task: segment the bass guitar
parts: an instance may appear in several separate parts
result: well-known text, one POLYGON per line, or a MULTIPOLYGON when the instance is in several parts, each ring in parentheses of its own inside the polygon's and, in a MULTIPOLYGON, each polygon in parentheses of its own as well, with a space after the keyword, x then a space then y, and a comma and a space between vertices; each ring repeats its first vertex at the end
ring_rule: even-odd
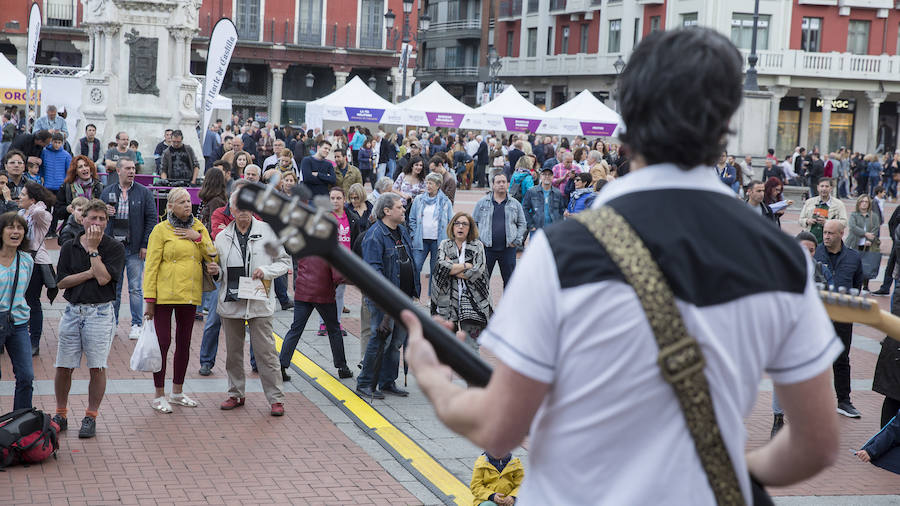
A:
POLYGON ((323 258, 339 271, 399 324, 401 311, 408 310, 414 312, 422 324, 424 336, 433 346, 440 361, 450 367, 471 386, 486 386, 492 373, 491 367, 449 330, 434 320, 397 287, 348 249, 339 245, 337 239, 337 222, 331 214, 333 208, 328 198, 324 197, 322 204, 311 205, 301 200, 299 196, 287 196, 274 190, 274 185, 265 186, 259 183, 249 183, 240 189, 237 198, 237 208, 253 211, 275 231, 279 238, 279 242, 290 254, 300 257, 316 255, 323 258))
POLYGON ((830 319, 837 322, 852 323, 861 323, 875 328, 896 339, 900 338, 900 317, 880 309, 877 301, 859 296, 855 296, 840 292, 820 290, 820 296, 830 319))

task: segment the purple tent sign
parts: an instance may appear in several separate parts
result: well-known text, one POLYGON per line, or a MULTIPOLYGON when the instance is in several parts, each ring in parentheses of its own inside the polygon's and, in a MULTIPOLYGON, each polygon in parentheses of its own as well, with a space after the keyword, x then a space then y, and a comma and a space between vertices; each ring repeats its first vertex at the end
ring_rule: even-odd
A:
POLYGON ((608 137, 612 135, 617 125, 613 123, 580 122, 581 127, 584 135, 589 136, 597 136, 608 137))
POLYGON ((366 108, 344 107, 349 121, 353 122, 354 121, 371 122, 376 123, 380 122, 385 110, 383 109, 366 108))
POLYGON ((438 113, 426 112, 426 116, 430 126, 435 127, 439 127, 458 128, 463 120, 464 114, 456 113, 438 113))
POLYGON ((533 133, 537 130, 542 120, 509 117, 503 117, 507 131, 520 132, 525 132, 526 130, 533 133))

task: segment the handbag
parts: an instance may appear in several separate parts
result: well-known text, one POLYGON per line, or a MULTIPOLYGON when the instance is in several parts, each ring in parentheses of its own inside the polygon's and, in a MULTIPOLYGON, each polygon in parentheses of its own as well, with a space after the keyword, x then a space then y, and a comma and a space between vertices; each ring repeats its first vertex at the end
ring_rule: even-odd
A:
MULTIPOLYGON (((598 209, 585 211, 573 217, 587 228, 608 253, 638 297, 654 335, 659 351, 657 362, 663 379, 672 386, 710 486, 719 505, 744 505, 745 501, 729 454, 726 447, 716 418, 708 381, 703 373, 705 361, 701 347, 694 337, 688 333, 681 315, 675 303, 674 295, 648 248, 627 221, 608 205, 598 209)), ((766 490, 750 475, 753 505, 764 506, 774 505, 766 490)))
POLYGON ((880 268, 882 255, 880 251, 874 251, 869 248, 871 247, 866 247, 860 250, 863 274, 863 279, 867 280, 877 278, 880 268))
POLYGON ((59 290, 58 290, 56 278, 56 272, 51 264, 37 264, 36 266, 40 272, 42 284, 47 288, 47 296, 50 302, 52 303, 57 295, 59 290))
POLYGON ((14 301, 14 297, 18 282, 19 276, 19 270, 20 264, 19 253, 17 250, 16 255, 16 264, 14 278, 10 295, 9 309, 5 311, 0 311, 0 335, 8 336, 12 334, 14 323, 11 313, 12 306, 14 301))
POLYGON ((144 319, 141 333, 133 351, 130 361, 130 366, 132 370, 142 372, 159 372, 162 367, 162 356, 153 321, 144 319))
POLYGON ((208 292, 212 291, 216 289, 215 281, 212 275, 208 273, 207 268, 207 261, 201 261, 202 279, 202 292, 208 292))

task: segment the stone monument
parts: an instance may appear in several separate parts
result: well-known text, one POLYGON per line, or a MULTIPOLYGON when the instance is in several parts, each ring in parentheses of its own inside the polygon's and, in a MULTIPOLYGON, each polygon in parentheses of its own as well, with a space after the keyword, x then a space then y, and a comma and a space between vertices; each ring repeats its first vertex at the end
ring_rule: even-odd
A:
POLYGON ((198 16, 201 0, 81 0, 83 5, 83 25, 88 31, 95 50, 94 69, 83 77, 82 113, 85 118, 79 126, 80 133, 88 122, 97 125, 97 137, 104 142, 112 141, 118 131, 125 131, 138 142, 145 162, 142 172, 149 173, 154 169, 153 156, 154 148, 163 138, 165 128, 180 129, 184 134, 184 143, 192 147, 202 170, 204 166, 200 144, 196 130, 199 117, 195 107, 198 80, 189 71, 191 38, 198 32, 198 16))

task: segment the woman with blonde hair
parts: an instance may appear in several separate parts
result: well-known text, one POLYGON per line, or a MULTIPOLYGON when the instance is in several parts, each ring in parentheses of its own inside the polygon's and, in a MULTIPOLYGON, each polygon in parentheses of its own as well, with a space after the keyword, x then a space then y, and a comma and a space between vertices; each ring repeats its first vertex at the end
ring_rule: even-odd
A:
POLYGON ((163 359, 162 369, 153 375, 156 394, 151 406, 157 411, 164 413, 172 413, 171 404, 195 408, 198 403, 183 393, 183 385, 189 360, 192 329, 196 307, 201 304, 202 290, 202 262, 207 262, 209 273, 215 276, 218 272, 215 249, 207 230, 201 222, 193 217, 190 196, 185 188, 175 188, 168 193, 167 218, 155 226, 149 238, 144 274, 145 319, 153 319, 163 359), (175 348, 173 364, 173 389, 172 394, 167 400, 164 387, 167 357, 172 339, 171 325, 173 314, 175 321, 175 348))

